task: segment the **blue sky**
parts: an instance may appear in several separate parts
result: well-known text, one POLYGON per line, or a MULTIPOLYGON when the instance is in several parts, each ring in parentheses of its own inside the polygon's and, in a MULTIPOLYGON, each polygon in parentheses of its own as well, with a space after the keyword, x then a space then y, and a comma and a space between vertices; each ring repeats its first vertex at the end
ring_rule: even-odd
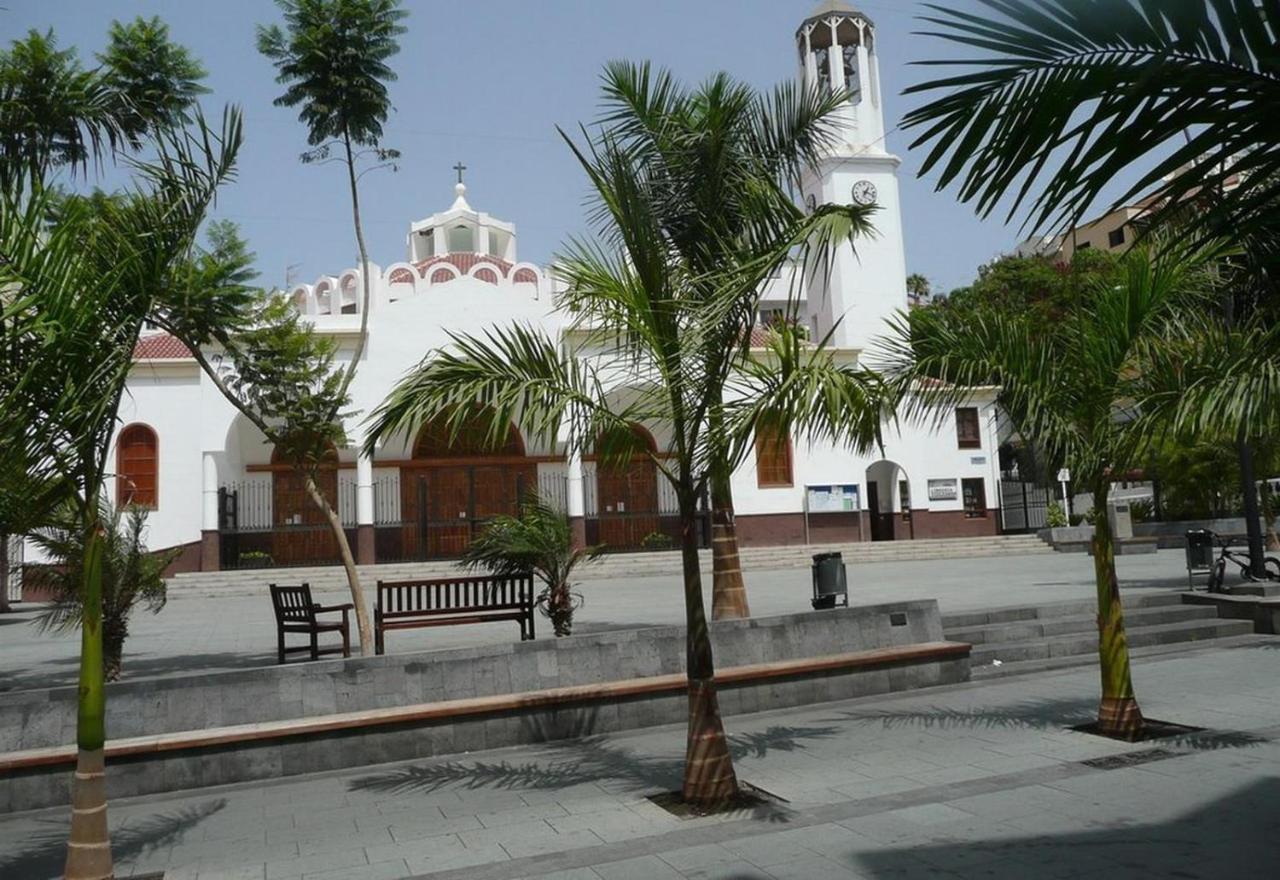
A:
MULTIPOLYGON (((401 53, 391 61, 399 76, 391 91, 396 110, 387 127, 385 144, 403 151, 400 171, 368 174, 361 187, 370 257, 383 266, 403 258, 409 223, 443 209, 452 201, 453 164, 465 162, 471 206, 517 224, 520 258, 545 263, 567 237, 584 232, 585 179, 553 127, 589 122, 597 112, 599 70, 611 58, 649 59, 692 81, 722 69, 761 88, 796 75, 794 31, 816 0, 449 0, 410 0, 401 53)), ((210 3, 144 0, 1 0, 0 37, 6 42, 32 28, 53 28, 63 46, 76 45, 87 62, 102 47, 110 20, 159 14, 169 23, 173 38, 191 48, 209 70, 204 107, 214 117, 228 101, 244 108, 246 135, 238 181, 222 194, 215 214, 238 221, 256 253, 264 284, 283 284, 287 268, 295 280, 310 280, 356 263, 344 176, 339 166, 301 166, 296 157, 307 145, 295 112, 271 105, 279 91, 272 68, 254 49, 254 24, 279 20, 277 8, 266 0, 216 0, 210 3)), ((908 270, 926 275, 942 291, 969 282, 979 265, 1022 239, 1020 229, 999 219, 979 220, 949 192, 934 193, 934 183, 916 176, 923 155, 907 151, 907 137, 894 130, 888 147, 904 159, 901 174, 908 270)), ((856 4, 877 23, 887 126, 894 127, 910 104, 899 92, 927 74, 908 63, 952 51, 935 39, 913 35, 918 2, 875 0, 856 4)))

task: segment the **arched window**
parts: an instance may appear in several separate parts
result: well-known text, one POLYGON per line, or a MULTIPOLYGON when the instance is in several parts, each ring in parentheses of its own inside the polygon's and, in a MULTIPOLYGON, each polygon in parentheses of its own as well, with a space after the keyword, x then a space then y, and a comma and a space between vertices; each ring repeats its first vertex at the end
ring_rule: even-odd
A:
POLYGON ((135 424, 127 427, 120 433, 117 443, 117 506, 135 505, 155 510, 158 506, 158 445, 156 433, 147 425, 135 424))
POLYGON ((755 444, 758 487, 784 487, 793 485, 792 466, 792 450, 789 436, 779 429, 762 424, 757 430, 755 444))

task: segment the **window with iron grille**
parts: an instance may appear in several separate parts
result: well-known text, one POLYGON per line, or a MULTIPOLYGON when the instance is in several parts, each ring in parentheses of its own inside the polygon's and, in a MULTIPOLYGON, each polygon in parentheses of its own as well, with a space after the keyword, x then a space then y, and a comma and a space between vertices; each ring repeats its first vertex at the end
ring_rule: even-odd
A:
POLYGON ((1120 227, 1108 233, 1108 242, 1110 247, 1118 247, 1124 244, 1125 240, 1125 235, 1124 228, 1120 227))
POLYGON ((761 426, 757 431, 755 446, 758 487, 784 487, 793 485, 792 468, 792 451, 789 437, 778 429, 761 426))
POLYGON ((957 408, 955 412, 958 447, 962 449, 974 449, 981 448, 981 433, 978 409, 971 407, 957 408))
POLYGON ((965 478, 961 480, 963 504, 966 517, 972 518, 987 517, 987 508, 985 496, 985 486, 983 478, 965 478))

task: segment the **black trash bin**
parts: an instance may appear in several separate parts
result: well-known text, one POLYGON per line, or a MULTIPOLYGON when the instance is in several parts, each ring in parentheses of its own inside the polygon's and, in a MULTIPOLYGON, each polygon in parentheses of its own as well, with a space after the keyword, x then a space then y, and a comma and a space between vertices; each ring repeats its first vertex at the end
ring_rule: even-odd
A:
POLYGON ((1211 530, 1199 529, 1193 529, 1185 532, 1186 548, 1186 562, 1189 586, 1194 589, 1193 575, 1198 574, 1203 574, 1211 572, 1214 561, 1214 534, 1211 530))
POLYGON ((848 607, 846 568, 840 552, 816 553, 812 558, 812 571, 813 593, 812 605, 815 610, 833 608, 838 603, 848 607))

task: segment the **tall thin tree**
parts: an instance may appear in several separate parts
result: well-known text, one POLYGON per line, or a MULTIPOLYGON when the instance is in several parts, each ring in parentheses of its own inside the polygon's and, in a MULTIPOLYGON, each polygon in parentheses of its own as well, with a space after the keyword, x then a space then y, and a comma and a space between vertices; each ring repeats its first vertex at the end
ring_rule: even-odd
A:
MULTIPOLYGON (((287 88, 275 101, 278 106, 299 108, 299 120, 307 127, 310 150, 301 156, 304 163, 328 161, 334 148, 341 150, 338 158, 347 174, 353 223, 361 270, 362 295, 360 333, 335 399, 343 400, 360 363, 367 340, 371 292, 368 254, 362 224, 358 182, 360 158, 370 156, 380 165, 392 162, 399 153, 381 146, 383 127, 392 108, 387 85, 397 77, 387 62, 399 51, 398 37, 406 31, 401 22, 406 16, 397 0, 277 0, 285 25, 258 26, 257 49, 275 64, 278 82, 287 88)), ((353 599, 363 655, 373 651, 372 628, 351 549, 333 502, 324 496, 304 458, 296 460, 308 493, 329 521, 343 561, 353 599)), ((340 418, 336 403, 329 418, 340 418)))

